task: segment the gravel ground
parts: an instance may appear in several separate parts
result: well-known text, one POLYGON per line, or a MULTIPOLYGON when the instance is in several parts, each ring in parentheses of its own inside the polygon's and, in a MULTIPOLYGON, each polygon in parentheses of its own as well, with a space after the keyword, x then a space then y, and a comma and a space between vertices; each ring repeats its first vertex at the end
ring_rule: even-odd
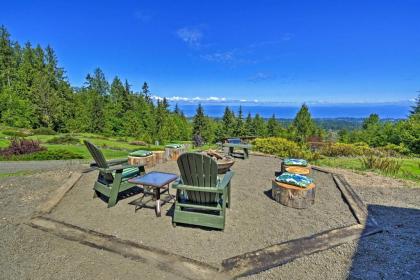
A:
MULTIPOLYGON (((235 174, 232 184, 232 207, 227 213, 226 227, 224 231, 212 230, 198 227, 184 226, 172 227, 172 204, 166 204, 163 208, 162 218, 156 218, 153 210, 145 209, 134 212, 134 206, 127 203, 139 197, 131 197, 123 200, 115 207, 108 209, 106 204, 100 199, 92 199, 92 186, 95 178, 96 172, 85 177, 65 198, 50 216, 55 219, 62 220, 80 226, 160 248, 214 265, 219 265, 223 259, 231 257, 284 241, 306 236, 329 229, 354 224, 355 220, 348 208, 342 201, 340 192, 336 187, 330 175, 314 171, 313 176, 317 186, 316 203, 310 209, 298 210, 280 205, 267 196, 267 191, 271 189, 271 183, 276 167, 279 167, 279 160, 274 158, 252 157, 247 161, 238 160, 233 167, 235 174)), ((176 162, 170 162, 154 168, 163 171, 179 173, 176 162)))
POLYGON ((0 173, 13 173, 27 171, 36 171, 40 172, 42 171, 62 169, 70 170, 79 169, 81 164, 85 163, 85 167, 87 167, 86 160, 48 160, 44 161, 0 161, 0 173))
MULTIPOLYGON (((134 206, 127 204, 139 196, 126 198, 109 210, 101 199, 92 199, 92 186, 95 174, 85 175, 51 215, 56 218, 131 240, 162 248, 214 264, 219 263, 221 259, 278 242, 311 234, 318 231, 354 222, 340 196, 330 185, 331 177, 321 173, 313 173, 318 187, 316 204, 308 210, 295 210, 284 207, 269 199, 264 192, 270 188, 273 172, 278 166, 278 161, 272 158, 252 157, 247 161, 238 160, 234 167, 236 172, 232 186, 233 208, 227 213, 227 226, 224 232, 183 226, 172 228, 170 215, 156 218, 152 209, 144 209, 134 212, 134 206)), ((368 176, 340 170, 335 171, 343 174, 368 206, 369 211, 382 226, 384 232, 322 252, 298 259, 285 265, 248 277, 250 279, 420 279, 420 225, 420 188, 403 182, 374 175, 368 176)), ((141 263, 126 259, 118 255, 95 249, 56 237, 23 224, 42 201, 69 176, 69 170, 58 170, 44 173, 15 177, 0 178, 0 269, 3 279, 167 279, 177 279, 175 276, 141 263)), ((176 165, 172 162, 155 168, 164 171, 176 171, 176 165)), ((163 209, 163 215, 171 208, 169 203, 163 209)))

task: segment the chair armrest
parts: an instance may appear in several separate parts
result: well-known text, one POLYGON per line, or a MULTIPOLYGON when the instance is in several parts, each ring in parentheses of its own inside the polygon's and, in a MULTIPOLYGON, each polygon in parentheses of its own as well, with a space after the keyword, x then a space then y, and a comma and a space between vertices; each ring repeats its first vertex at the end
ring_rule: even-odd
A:
POLYGON ((136 168, 144 166, 144 164, 137 165, 121 164, 117 164, 119 165, 114 165, 110 166, 107 168, 96 168, 99 170, 105 173, 112 173, 114 171, 121 171, 128 168, 136 168))
POLYGON ((219 188, 225 188, 229 183, 233 177, 234 173, 233 171, 228 171, 223 177, 223 179, 221 181, 218 185, 219 188))
POLYGON ((215 187, 200 187, 187 185, 179 184, 174 184, 173 183, 172 188, 181 190, 190 191, 208 192, 211 193, 223 193, 223 188, 215 187))
POLYGON ((115 160, 111 160, 107 161, 107 164, 110 166, 116 165, 123 164, 128 162, 128 159, 113 159, 115 160))

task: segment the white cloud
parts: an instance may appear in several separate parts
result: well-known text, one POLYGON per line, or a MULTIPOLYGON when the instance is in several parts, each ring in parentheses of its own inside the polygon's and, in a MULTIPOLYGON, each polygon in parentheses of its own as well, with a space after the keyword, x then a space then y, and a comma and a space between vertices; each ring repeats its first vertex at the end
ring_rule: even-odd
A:
POLYGON ((274 76, 271 74, 262 72, 258 72, 247 79, 252 82, 256 82, 268 80, 274 79, 274 76))
MULTIPOLYGON (((213 96, 207 97, 189 97, 173 96, 171 97, 166 97, 167 100, 173 102, 199 103, 201 102, 206 103, 255 103, 259 101, 255 100, 251 101, 250 100, 242 99, 241 100, 235 99, 231 99, 224 97, 217 97, 213 96)), ((158 96, 153 94, 152 99, 155 100, 163 100, 163 97, 158 96)))
POLYGON ((213 62, 224 63, 228 63, 232 62, 236 60, 234 53, 234 51, 228 51, 226 52, 217 52, 209 54, 201 55, 202 58, 209 61, 213 62))
POLYGON ((196 28, 184 27, 185 28, 178 29, 176 32, 177 36, 191 47, 200 47, 202 38, 203 38, 203 34, 200 30, 196 28))

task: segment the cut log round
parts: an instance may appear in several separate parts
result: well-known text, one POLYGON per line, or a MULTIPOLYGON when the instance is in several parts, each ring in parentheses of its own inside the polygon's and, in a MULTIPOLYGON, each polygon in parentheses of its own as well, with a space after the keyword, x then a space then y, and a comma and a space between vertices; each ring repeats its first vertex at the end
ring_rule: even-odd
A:
POLYGON ((287 172, 296 174, 307 175, 311 173, 311 168, 308 164, 308 166, 287 166, 283 165, 283 172, 287 172))
POLYGON ((180 148, 167 148, 166 146, 165 151, 165 158, 167 161, 172 160, 177 160, 180 154, 182 153, 180 148))
POLYGON ((153 153, 155 157, 155 162, 156 164, 160 164, 166 162, 165 155, 165 151, 153 151, 153 153))
POLYGON ((144 157, 142 157, 128 156, 128 163, 131 165, 139 165, 143 164, 146 166, 150 167, 155 165, 155 156, 153 153, 152 155, 144 157))
POLYGON ((283 205, 294 208, 301 209, 307 208, 315 202, 315 184, 311 183, 308 187, 302 188, 295 186, 278 182, 273 179, 272 186, 272 195, 273 199, 283 205))

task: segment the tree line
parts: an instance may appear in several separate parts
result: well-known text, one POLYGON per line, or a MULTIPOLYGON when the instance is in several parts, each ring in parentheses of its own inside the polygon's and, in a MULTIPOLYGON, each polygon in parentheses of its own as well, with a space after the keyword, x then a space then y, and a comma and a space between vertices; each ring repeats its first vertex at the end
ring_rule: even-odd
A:
MULTIPOLYGON (((193 135, 201 135, 206 142, 213 143, 229 137, 247 136, 264 137, 280 137, 303 143, 311 136, 328 137, 327 132, 315 124, 307 106, 303 104, 295 118, 286 125, 278 120, 275 115, 265 121, 259 114, 244 116, 241 107, 236 113, 226 106, 222 119, 217 120, 206 116, 203 106, 198 105, 195 116, 188 120, 178 106, 171 110, 167 99, 152 100, 149 85, 145 81, 140 92, 134 92, 128 81, 115 76, 110 84, 99 67, 87 75, 84 85, 78 89, 70 85, 63 68, 59 66, 55 51, 49 46, 43 48, 39 45, 33 46, 28 42, 22 46, 19 42, 11 40, 10 35, 5 27, 0 26, 0 123, 8 126, 22 128, 49 128, 58 132, 86 132, 117 136, 131 136, 150 143, 157 141, 161 143, 177 140, 191 140, 193 135)), ((348 143, 365 142, 372 146, 399 145, 415 153, 420 153, 419 98, 408 119, 397 122, 381 122, 376 114, 367 118, 361 129, 343 130, 339 132, 339 141, 348 143)))

